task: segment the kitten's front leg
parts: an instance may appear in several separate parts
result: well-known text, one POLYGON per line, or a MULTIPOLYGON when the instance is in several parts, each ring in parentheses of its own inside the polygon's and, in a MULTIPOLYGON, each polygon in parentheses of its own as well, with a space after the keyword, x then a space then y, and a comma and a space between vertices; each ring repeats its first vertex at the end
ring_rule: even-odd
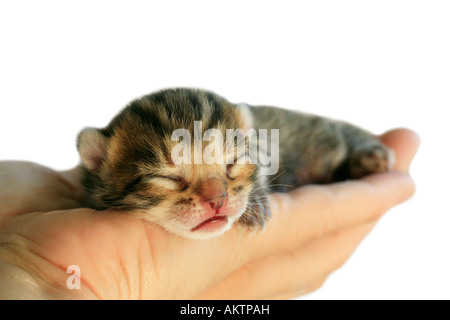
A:
POLYGON ((267 193, 266 186, 262 183, 256 183, 253 188, 253 189, 249 195, 249 199, 248 204, 246 210, 242 215, 239 220, 240 224, 251 228, 264 229, 266 224, 266 221, 270 218, 271 214, 267 193))

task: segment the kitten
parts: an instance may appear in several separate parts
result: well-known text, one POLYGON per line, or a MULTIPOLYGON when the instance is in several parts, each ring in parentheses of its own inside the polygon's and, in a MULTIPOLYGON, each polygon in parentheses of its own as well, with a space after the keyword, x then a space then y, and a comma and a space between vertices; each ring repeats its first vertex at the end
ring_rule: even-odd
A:
POLYGON ((244 104, 234 104, 211 92, 201 90, 180 88, 163 90, 133 101, 123 110, 103 129, 86 128, 79 134, 77 144, 84 173, 82 182, 86 192, 85 205, 99 210, 115 208, 130 212, 163 227, 170 232, 189 238, 208 238, 220 235, 230 228, 236 220, 240 225, 263 228, 270 214, 269 206, 266 195, 271 192, 285 192, 305 184, 330 182, 359 178, 368 174, 390 170, 394 160, 394 153, 368 132, 348 124, 316 116, 270 107, 255 107, 244 104), (261 162, 255 150, 269 154, 276 171, 269 172, 267 165, 261 162), (223 141, 228 133, 234 133, 230 140, 223 141), (218 162, 201 158, 208 155, 218 162), (271 136, 266 130, 277 133, 271 136))

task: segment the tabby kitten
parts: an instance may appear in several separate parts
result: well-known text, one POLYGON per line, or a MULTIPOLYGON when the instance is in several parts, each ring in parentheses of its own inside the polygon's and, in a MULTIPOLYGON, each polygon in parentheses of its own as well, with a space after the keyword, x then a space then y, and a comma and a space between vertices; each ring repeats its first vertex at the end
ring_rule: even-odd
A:
POLYGON ((101 129, 87 128, 79 134, 77 144, 84 173, 82 181, 85 191, 85 205, 98 210, 113 208, 128 211, 183 237, 200 239, 217 236, 225 232, 237 221, 242 225, 250 227, 263 227, 270 214, 269 206, 266 195, 271 192, 285 192, 305 184, 331 182, 362 177, 368 174, 386 171, 392 169, 394 154, 371 134, 349 124, 311 115, 270 107, 255 107, 244 104, 234 104, 211 92, 194 89, 177 88, 160 91, 133 101, 112 120, 107 127, 101 129), (259 156, 266 155, 264 164, 259 156))

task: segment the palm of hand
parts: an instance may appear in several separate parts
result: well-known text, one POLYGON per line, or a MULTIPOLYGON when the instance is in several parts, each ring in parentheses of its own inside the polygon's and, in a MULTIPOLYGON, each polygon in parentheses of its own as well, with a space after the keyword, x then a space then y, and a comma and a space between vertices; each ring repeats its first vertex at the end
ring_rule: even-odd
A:
POLYGON ((121 212, 108 211, 100 212, 80 207, 81 186, 78 182, 78 170, 60 173, 32 163, 20 162, 8 162, 2 168, 3 180, 8 187, 10 203, 4 206, 1 215, 0 223, 7 223, 3 237, 4 248, 11 249, 26 258, 19 265, 29 272, 33 272, 30 265, 41 273, 37 275, 37 284, 48 283, 54 287, 49 291, 56 295, 71 296, 111 298, 143 298, 184 297, 199 293, 207 275, 193 267, 201 258, 208 266, 212 266, 210 251, 217 252, 209 245, 200 241, 186 241, 165 232, 158 227, 146 225, 142 221, 121 212), (184 268, 183 277, 199 280, 190 291, 174 282, 173 289, 166 293, 157 291, 161 281, 167 282, 179 280, 175 268, 184 268), (66 286, 66 280, 70 275, 65 272, 69 265, 77 265, 81 271, 82 290, 69 292, 66 286), (165 270, 164 275, 157 270, 165 270))
MULTIPOLYGON (((311 291, 321 285, 328 275, 344 262, 382 214, 392 206, 405 200, 413 193, 414 186, 408 174, 396 172, 372 176, 363 180, 326 186, 312 186, 299 189, 288 195, 272 195, 270 202, 274 217, 264 234, 249 232, 237 227, 217 238, 205 241, 183 239, 168 233, 155 225, 147 225, 140 220, 117 211, 98 212, 80 207, 81 188, 78 182, 79 171, 75 170, 59 173, 31 163, 9 162, 0 166, 0 183, 6 187, 0 197, 4 204, 0 212, 0 259, 20 268, 30 275, 29 281, 39 288, 42 297, 63 298, 149 299, 194 298, 287 298, 311 291), (77 265, 81 271, 81 290, 69 290, 65 283, 70 275, 65 272, 69 265, 77 265), (373 207, 361 207, 361 200, 373 202, 373 207)), ((405 171, 417 147, 417 139, 411 132, 399 131, 385 135, 384 140, 398 152, 397 170, 405 171), (412 147, 405 150, 405 143, 412 147)))

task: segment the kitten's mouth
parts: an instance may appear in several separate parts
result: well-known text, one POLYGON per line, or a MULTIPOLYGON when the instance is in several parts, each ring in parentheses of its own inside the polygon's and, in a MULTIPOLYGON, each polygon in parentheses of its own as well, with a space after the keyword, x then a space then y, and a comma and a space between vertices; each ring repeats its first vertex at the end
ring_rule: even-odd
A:
POLYGON ((228 223, 228 216, 218 215, 204 221, 195 227, 191 229, 192 232, 199 231, 206 232, 210 232, 215 231, 220 229, 228 223))

